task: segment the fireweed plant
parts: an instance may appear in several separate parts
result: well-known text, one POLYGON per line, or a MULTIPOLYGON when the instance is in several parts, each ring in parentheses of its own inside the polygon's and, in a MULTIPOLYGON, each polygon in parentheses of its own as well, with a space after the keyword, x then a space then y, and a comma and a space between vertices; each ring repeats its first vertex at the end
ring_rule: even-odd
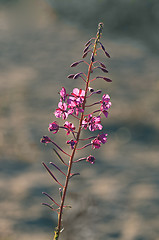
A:
POLYGON ((44 162, 42 164, 51 176, 54 181, 60 186, 59 190, 61 202, 57 203, 50 195, 45 192, 42 193, 51 200, 52 204, 42 203, 44 205, 50 208, 51 210, 56 212, 58 216, 58 224, 54 232, 54 240, 58 240, 61 232, 63 231, 62 221, 63 209, 71 207, 65 204, 65 199, 67 194, 68 184, 72 177, 80 173, 71 173, 72 165, 80 162, 85 161, 91 164, 95 164, 95 157, 91 155, 77 159, 76 154, 80 150, 90 147, 95 150, 98 149, 107 142, 107 133, 100 132, 103 128, 101 121, 101 117, 108 118, 108 111, 111 106, 110 97, 108 94, 104 94, 99 101, 94 102, 92 99, 95 94, 102 95, 102 90, 95 90, 89 85, 94 81, 98 81, 102 79, 109 83, 111 79, 101 75, 91 78, 91 74, 99 69, 102 73, 109 73, 105 65, 97 59, 97 51, 103 51, 106 57, 110 58, 110 56, 103 45, 100 40, 102 35, 103 23, 99 23, 97 33, 95 38, 91 38, 85 45, 83 52, 83 59, 72 63, 70 67, 74 68, 80 64, 86 64, 88 67, 88 73, 80 72, 74 74, 70 74, 67 79, 74 79, 72 80, 81 79, 83 83, 84 81, 85 89, 74 88, 70 94, 66 92, 66 90, 63 86, 59 93, 60 99, 58 106, 54 113, 56 118, 62 118, 64 122, 61 127, 56 120, 49 124, 48 130, 54 134, 58 134, 59 130, 64 131, 69 138, 66 143, 71 150, 71 154, 67 152, 53 140, 47 136, 43 136, 41 142, 46 144, 51 143, 56 154, 60 161, 66 168, 66 173, 59 168, 58 166, 51 162, 52 167, 57 169, 65 178, 65 182, 63 183, 59 182, 50 169, 44 162), (99 132, 83 139, 81 137, 81 132, 88 129, 91 132, 99 132), (76 120, 79 123, 76 127, 74 123, 67 120, 69 117, 76 120), (90 63, 84 60, 90 53, 90 63), (91 110, 92 106, 96 106, 96 110, 91 110), (91 101, 91 104, 89 104, 87 100, 91 101), (79 143, 83 145, 79 147, 79 143))

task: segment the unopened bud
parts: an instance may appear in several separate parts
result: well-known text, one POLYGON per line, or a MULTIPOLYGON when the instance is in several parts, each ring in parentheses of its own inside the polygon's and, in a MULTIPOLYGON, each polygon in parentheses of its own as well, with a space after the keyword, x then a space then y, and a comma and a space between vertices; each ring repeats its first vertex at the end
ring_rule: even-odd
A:
POLYGON ((94 89, 90 87, 88 87, 88 89, 90 92, 94 92, 94 89))

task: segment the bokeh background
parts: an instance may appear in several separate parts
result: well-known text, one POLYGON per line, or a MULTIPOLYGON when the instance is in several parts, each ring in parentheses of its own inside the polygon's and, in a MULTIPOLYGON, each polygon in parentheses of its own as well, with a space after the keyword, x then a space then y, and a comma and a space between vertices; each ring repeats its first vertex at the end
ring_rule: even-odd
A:
MULTIPOLYGON (((58 91, 64 85, 70 92, 73 87, 83 87, 80 81, 73 82, 67 79, 67 75, 76 71, 69 68, 70 63, 81 58, 85 42, 91 37, 95 35, 98 22, 103 21, 105 25, 102 41, 112 58, 107 60, 101 53, 101 59, 109 68, 109 77, 114 80, 111 84, 100 81, 92 86, 111 95, 112 105, 109 117, 105 122, 104 129, 109 135, 109 140, 107 144, 103 145, 102 150, 93 152, 97 160, 93 166, 83 162, 74 167, 76 171, 80 171, 81 175, 71 180, 67 201, 73 208, 65 211, 63 222, 64 221, 65 230, 61 236, 63 240, 95 239, 106 240, 118 239, 127 240, 159 240, 159 234, 159 93, 159 83, 158 79, 159 71, 159 2, 155 0, 83 0, 47 0, 0 0, 0 146, 0 240, 12 240, 19 239, 23 240, 34 239, 39 240, 52 239, 52 233, 58 217, 48 209, 40 205, 48 200, 40 193, 45 190, 58 201, 59 199, 57 187, 40 163, 53 161, 58 164, 58 160, 52 151, 51 146, 45 146, 40 143, 41 136, 47 134, 48 124, 55 119, 53 112, 57 105, 59 98, 58 91)), ((59 144, 66 140, 61 132, 55 139, 59 144)))

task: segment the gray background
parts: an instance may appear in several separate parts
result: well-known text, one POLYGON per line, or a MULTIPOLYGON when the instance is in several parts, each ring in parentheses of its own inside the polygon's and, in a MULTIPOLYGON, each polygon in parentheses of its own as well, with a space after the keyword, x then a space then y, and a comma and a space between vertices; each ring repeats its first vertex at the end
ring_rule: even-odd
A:
MULTIPOLYGON (((113 80, 112 84, 99 81, 92 86, 111 95, 112 105, 109 117, 104 123, 104 131, 109 134, 108 143, 102 146, 101 151, 89 151, 96 156, 96 164, 92 165, 83 162, 74 167, 74 171, 80 171, 81 175, 70 182, 67 203, 72 205, 72 209, 64 212, 64 224, 65 230, 60 238, 65 240, 92 239, 109 240, 113 239, 132 240, 158 240, 159 236, 159 108, 158 54, 159 50, 158 39, 159 5, 158 1, 126 1, 122 0, 116 1, 89 0, 81 1, 69 0, 49 1, 36 0, 10 1, 0 1, 0 143, 0 240, 52 239, 52 233, 57 221, 57 216, 48 209, 40 205, 48 200, 40 193, 45 190, 59 202, 58 188, 42 166, 41 161, 59 163, 50 146, 40 144, 41 135, 49 134, 47 130, 49 123, 55 120, 53 113, 59 100, 58 90, 64 85, 69 93, 73 87, 82 87, 80 80, 74 81, 67 79, 66 75, 77 72, 69 67, 72 62, 81 59, 84 43, 91 37, 95 36, 98 22, 103 21, 105 25, 102 41, 112 58, 107 60, 102 53, 99 59, 104 62, 108 68, 109 72, 108 76, 113 80)), ((66 140, 62 132, 56 136, 56 141, 61 144, 66 140)), ((56 170, 54 175, 58 176, 56 170)))

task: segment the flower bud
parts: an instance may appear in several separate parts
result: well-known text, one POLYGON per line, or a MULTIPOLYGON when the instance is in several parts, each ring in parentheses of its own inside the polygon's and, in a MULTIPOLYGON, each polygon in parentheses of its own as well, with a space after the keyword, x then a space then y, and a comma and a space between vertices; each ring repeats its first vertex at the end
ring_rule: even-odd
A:
POLYGON ((75 67, 80 63, 84 61, 82 60, 75 62, 70 65, 70 67, 75 67))
POLYGON ((95 162, 95 157, 91 155, 87 157, 86 161, 92 164, 96 163, 95 162))
POLYGON ((90 92, 94 92, 94 89, 90 87, 88 87, 88 89, 90 92))
POLYGON ((40 142, 43 143, 47 143, 51 142, 51 139, 47 136, 43 136, 43 138, 41 138, 40 142))
POLYGON ((58 132, 59 128, 59 126, 55 120, 54 122, 50 123, 49 126, 48 130, 52 132, 54 133, 52 134, 56 134, 58 132))

